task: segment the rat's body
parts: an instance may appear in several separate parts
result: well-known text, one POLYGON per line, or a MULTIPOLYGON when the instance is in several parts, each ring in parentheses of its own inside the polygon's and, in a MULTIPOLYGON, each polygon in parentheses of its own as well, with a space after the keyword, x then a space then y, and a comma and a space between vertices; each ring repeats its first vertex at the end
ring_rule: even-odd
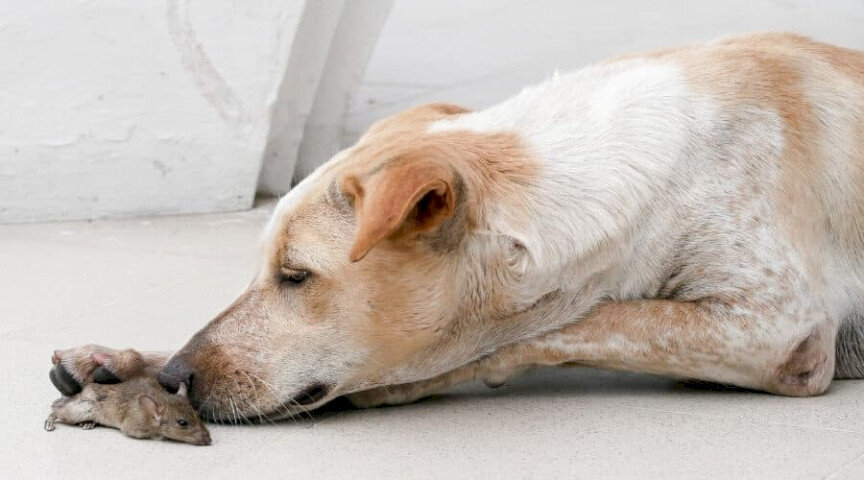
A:
POLYGON ((52 411, 45 423, 46 430, 53 430, 55 422, 71 424, 79 424, 86 429, 92 428, 97 424, 120 429, 125 435, 135 438, 166 438, 198 445, 210 445, 210 434, 198 415, 189 403, 185 391, 185 386, 175 394, 171 394, 162 389, 153 378, 136 378, 125 382, 113 384, 103 384, 91 383, 84 386, 81 392, 71 397, 63 397, 52 403, 52 411))

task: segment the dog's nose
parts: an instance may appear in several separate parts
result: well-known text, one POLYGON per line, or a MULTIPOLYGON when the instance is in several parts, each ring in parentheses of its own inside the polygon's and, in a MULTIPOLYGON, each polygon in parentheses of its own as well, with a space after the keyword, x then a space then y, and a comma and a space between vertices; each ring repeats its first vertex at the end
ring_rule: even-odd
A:
POLYGON ((158 375, 158 380, 161 385, 172 393, 176 392, 181 383, 185 383, 191 393, 192 387, 193 373, 182 355, 177 355, 168 362, 163 368, 158 375))

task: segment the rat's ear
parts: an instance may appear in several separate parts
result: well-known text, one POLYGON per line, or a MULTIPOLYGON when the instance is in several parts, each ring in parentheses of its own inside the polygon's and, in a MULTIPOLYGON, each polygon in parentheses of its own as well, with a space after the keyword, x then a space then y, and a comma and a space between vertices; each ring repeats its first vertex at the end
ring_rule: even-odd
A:
POLYGON ((138 401, 139 405, 147 416, 157 424, 160 419, 163 407, 156 402, 153 398, 145 394, 140 394, 138 397, 138 401))
POLYGON ((431 160, 416 160, 384 168, 362 181, 354 175, 348 175, 342 181, 342 190, 354 200, 357 228, 354 243, 348 256, 353 263, 361 260, 372 248, 385 239, 398 233, 403 234, 430 232, 453 214, 456 206, 456 194, 453 189, 454 173, 442 163, 431 160))
POLYGON ((180 383, 177 390, 176 395, 183 398, 187 398, 188 397, 187 392, 187 387, 185 383, 180 383))

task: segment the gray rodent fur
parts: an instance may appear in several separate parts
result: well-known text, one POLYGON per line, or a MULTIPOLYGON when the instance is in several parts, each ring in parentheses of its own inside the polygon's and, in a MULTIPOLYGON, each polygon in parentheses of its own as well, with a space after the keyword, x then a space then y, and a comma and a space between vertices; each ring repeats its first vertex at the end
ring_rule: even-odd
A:
POLYGON ((134 438, 149 439, 164 438, 197 445, 209 445, 211 441, 209 432, 200 417, 190 404, 183 383, 175 395, 163 390, 154 379, 145 377, 114 384, 103 384, 91 383, 84 386, 81 392, 71 397, 61 397, 52 404, 52 410, 45 422, 45 430, 54 431, 55 422, 80 425, 85 429, 91 429, 97 424, 120 429, 126 435, 134 438))

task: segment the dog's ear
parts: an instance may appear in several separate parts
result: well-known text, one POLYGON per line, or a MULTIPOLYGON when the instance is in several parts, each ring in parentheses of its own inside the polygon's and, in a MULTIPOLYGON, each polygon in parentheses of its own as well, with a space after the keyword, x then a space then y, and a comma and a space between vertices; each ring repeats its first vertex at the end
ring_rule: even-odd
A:
POLYGON ((445 164, 431 160, 419 160, 386 167, 371 175, 362 182, 354 175, 347 175, 342 182, 342 190, 353 199, 357 226, 355 239, 348 258, 353 262, 359 261, 375 246, 386 238, 430 232, 454 214, 456 204, 456 193, 453 188, 454 174, 445 164))

